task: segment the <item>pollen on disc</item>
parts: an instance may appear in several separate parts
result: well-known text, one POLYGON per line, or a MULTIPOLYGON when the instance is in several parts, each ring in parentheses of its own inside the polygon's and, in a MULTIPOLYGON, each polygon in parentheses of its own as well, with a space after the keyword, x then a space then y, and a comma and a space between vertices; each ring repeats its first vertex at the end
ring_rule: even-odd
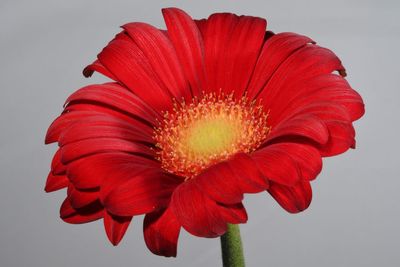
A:
POLYGON ((207 167, 222 161, 239 152, 248 153, 255 150, 266 138, 270 130, 267 121, 268 114, 263 110, 262 106, 248 101, 245 96, 238 101, 234 100, 232 95, 214 94, 207 94, 201 100, 195 99, 190 104, 180 103, 175 103, 173 111, 164 113, 164 119, 156 129, 154 137, 156 141, 157 156, 161 163, 163 168, 169 172, 186 177, 188 179, 198 174, 207 167))

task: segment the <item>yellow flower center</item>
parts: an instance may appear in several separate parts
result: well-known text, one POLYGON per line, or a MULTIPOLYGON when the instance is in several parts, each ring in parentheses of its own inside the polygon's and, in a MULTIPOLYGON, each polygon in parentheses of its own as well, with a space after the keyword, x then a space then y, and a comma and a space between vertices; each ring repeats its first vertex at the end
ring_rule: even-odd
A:
POLYGON ((186 145, 183 147, 199 157, 206 157, 210 155, 223 153, 232 144, 238 139, 238 131, 235 130, 239 127, 237 120, 230 120, 223 115, 225 114, 219 114, 214 117, 206 117, 201 120, 194 121, 183 137, 182 143, 186 145))
POLYGON ((219 162, 227 159, 236 153, 241 152, 248 153, 255 150, 265 139, 271 129, 267 124, 267 115, 261 106, 249 101, 244 97, 238 101, 235 101, 232 96, 210 94, 204 96, 201 100, 195 99, 188 106, 184 102, 175 104, 174 109, 171 113, 165 112, 163 121, 155 131, 155 136, 158 160, 160 160, 163 168, 169 172, 183 176, 187 179, 192 178, 208 167, 219 162))

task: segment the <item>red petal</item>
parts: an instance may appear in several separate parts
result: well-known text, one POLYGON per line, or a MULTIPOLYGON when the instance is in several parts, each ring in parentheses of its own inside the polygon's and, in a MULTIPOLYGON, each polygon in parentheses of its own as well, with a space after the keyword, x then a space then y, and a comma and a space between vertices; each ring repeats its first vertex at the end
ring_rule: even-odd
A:
POLYGON ((85 189, 99 187, 104 181, 104 179, 114 176, 120 178, 119 173, 124 170, 128 169, 131 172, 141 166, 148 168, 152 167, 155 168, 159 166, 156 162, 139 156, 122 153, 104 153, 90 156, 76 160, 68 164, 67 170, 67 174, 71 182, 76 188, 85 189))
POLYGON ((194 178, 195 185, 206 194, 218 202, 230 204, 241 202, 243 198, 243 194, 240 187, 237 183, 234 175, 226 162, 222 162, 209 168, 194 178))
POLYGON ((78 224, 91 222, 99 219, 103 217, 104 212, 103 207, 100 202, 95 202, 82 208, 78 209, 74 209, 71 204, 68 198, 66 198, 63 203, 60 209, 60 215, 61 219, 68 223, 74 224, 78 224))
POLYGON ((236 179, 236 181, 240 187, 243 193, 257 193, 266 190, 269 186, 268 180, 266 180, 258 169, 254 167, 255 163, 250 156, 244 153, 238 153, 230 159, 227 162, 232 172, 236 179))
POLYGON ((82 115, 81 117, 78 116, 67 125, 65 129, 70 126, 74 123, 78 122, 82 122, 85 120, 91 120, 96 118, 102 120, 102 119, 109 120, 114 120, 123 121, 128 124, 136 128, 140 128, 142 132, 152 136, 154 130, 154 126, 144 120, 142 120, 116 110, 93 103, 70 103, 66 106, 62 115, 59 119, 60 119, 70 113, 78 113, 82 115))
MULTIPOLYGON (((118 80, 99 60, 95 60, 92 64, 88 65, 83 71, 83 75, 88 78, 89 77, 91 77, 94 72, 95 71, 96 71, 110 78, 115 81, 119 81, 118 80)), ((119 33, 118 33, 113 40, 122 40, 131 41, 128 35, 124 31, 119 33)))
POLYGON ((147 246, 154 254, 169 257, 176 257, 177 253, 177 244, 181 226, 171 209, 168 208, 164 210, 146 214, 143 225, 144 231, 144 238, 147 246))
POLYGON ((168 89, 173 96, 179 100, 184 97, 187 100, 191 100, 191 95, 189 86, 185 78, 176 53, 172 44, 165 34, 156 28, 148 24, 142 23, 130 23, 123 26, 127 33, 144 53, 156 74, 168 89))
POLYGON ((45 191, 47 192, 51 192, 59 190, 64 188, 68 186, 69 182, 68 178, 64 175, 54 175, 51 171, 48 175, 45 187, 45 191))
POLYGON ((99 189, 87 190, 81 190, 77 189, 71 184, 70 183, 68 190, 68 196, 70 203, 73 208, 78 209, 88 205, 96 201, 98 201, 99 197, 99 189))
MULTIPOLYGON (((97 111, 97 109, 102 109, 101 107, 94 105, 79 104, 67 107, 68 108, 74 107, 78 110, 68 110, 68 112, 61 115, 51 124, 48 130, 46 137, 45 143, 47 144, 58 141, 61 134, 65 132, 69 127, 75 123, 94 119, 102 120, 107 119, 111 120, 113 119, 117 119, 120 117, 112 117, 118 114, 108 114, 101 111, 97 111), (96 111, 91 110, 87 110, 87 108, 92 109, 94 108, 96 111)), ((149 135, 152 133, 152 129, 149 126, 139 122, 138 121, 120 113, 122 119, 125 120, 125 123, 129 123, 136 127, 140 126, 143 132, 150 132, 149 135)))
MULTIPOLYGON (((281 104, 274 107, 274 115, 269 117, 270 124, 273 125, 277 122, 290 116, 301 108, 321 102, 326 102, 343 107, 350 118, 351 122, 361 117, 364 113, 364 104, 359 94, 352 89, 345 79, 338 75, 332 74, 323 74, 310 79, 306 79, 298 82, 294 85, 289 82, 288 87, 293 87, 297 90, 284 95, 284 101, 276 100, 281 104)), ((286 90, 284 87, 282 90, 286 90)))
POLYGON ((152 169, 130 176, 128 180, 117 185, 106 196, 102 195, 104 205, 109 212, 122 216, 131 216, 148 213, 160 208, 165 207, 168 203, 172 192, 181 181, 181 180, 171 176, 162 174, 161 170, 152 169))
POLYGON ((300 35, 293 33, 281 33, 270 36, 272 37, 268 38, 263 47, 261 53, 259 57, 248 87, 248 96, 251 98, 255 97, 258 93, 265 85, 269 80, 281 64, 294 52, 308 43, 314 42, 310 38, 300 35))
POLYGON ((193 95, 198 96, 205 87, 204 51, 203 42, 201 35, 195 23, 191 17, 182 10, 175 8, 167 8, 162 10, 165 22, 168 30, 168 34, 174 47, 186 77, 189 82, 193 95))
POLYGON ((84 68, 83 73, 84 76, 88 78, 89 76, 90 78, 95 71, 96 71, 110 78, 111 79, 116 81, 118 79, 110 72, 97 60, 96 59, 93 63, 84 68))
POLYGON ((223 14, 213 14, 208 19, 203 21, 201 27, 205 50, 205 65, 208 85, 205 89, 206 92, 212 92, 226 87, 224 85, 227 78, 224 74, 225 68, 228 66, 223 62, 230 56, 226 51, 226 47, 229 46, 229 42, 231 34, 238 20, 238 16, 232 14, 227 13, 223 14))
MULTIPOLYGON (((254 153, 262 153, 259 155, 265 155, 264 150, 268 151, 272 149, 274 151, 278 151, 281 153, 286 153, 288 158, 290 157, 296 168, 300 177, 305 180, 311 180, 315 178, 320 172, 322 168, 322 159, 319 150, 312 145, 296 143, 276 143, 260 150, 254 153)), ((269 165, 270 170, 276 167, 269 165)), ((283 170, 287 167, 282 167, 283 170)), ((294 185, 289 183, 289 186, 294 185)), ((268 166, 267 163, 264 165, 268 166)), ((290 176, 290 174, 287 175, 290 176)))
POLYGON ((302 211, 308 208, 311 202, 312 198, 312 192, 310 184, 308 181, 300 181, 296 186, 290 187, 285 186, 274 183, 271 183, 271 187, 267 190, 281 206, 286 210, 291 213, 297 213, 302 211))
POLYGON ((111 243, 115 246, 119 244, 125 234, 128 227, 132 219, 133 218, 129 216, 127 217, 113 215, 106 211, 104 211, 104 225, 107 236, 111 243))
POLYGON ((138 97, 124 87, 116 83, 108 83, 104 84, 98 84, 86 86, 78 90, 68 97, 65 103, 66 107, 70 103, 92 103, 112 109, 129 115, 140 120, 144 120, 152 125, 156 125, 156 119, 159 115, 138 97))
POLYGON ((111 72, 125 85, 145 102, 158 111, 165 110, 172 107, 171 98, 168 91, 156 75, 146 57, 137 45, 133 41, 115 40, 108 44, 98 56, 101 63, 111 72))
POLYGON ((126 89, 114 83, 108 83, 101 85, 94 85, 85 87, 77 91, 68 98, 64 112, 52 123, 48 130, 45 142, 46 144, 54 142, 58 140, 60 134, 67 128, 74 123, 90 117, 106 116, 109 118, 118 118, 128 123, 141 128, 145 132, 152 134, 154 125, 156 124, 156 119, 162 118, 158 114, 137 97, 126 89))
POLYGON ((310 44, 301 48, 295 52, 280 65, 257 98, 262 99, 262 102, 265 107, 270 110, 270 121, 275 116, 280 116, 279 108, 287 102, 287 100, 291 98, 291 95, 299 91, 297 86, 302 80, 306 80, 323 74, 328 74, 336 70, 340 70, 344 69, 340 61, 334 53, 327 49, 310 44))
POLYGON ((76 211, 72 206, 70 202, 68 196, 63 202, 60 208, 60 214, 61 218, 70 216, 76 213, 76 211))
POLYGON ((134 142, 113 138, 97 138, 95 139, 88 139, 82 140, 65 145, 61 147, 62 151, 62 162, 66 164, 76 159, 100 153, 121 152, 133 153, 147 156, 154 157, 154 151, 146 145, 134 142))
POLYGON ((248 83, 261 49, 264 39, 266 25, 266 21, 260 18, 244 16, 239 17, 233 14, 223 13, 221 14, 214 14, 210 16, 206 23, 203 34, 204 38, 206 67, 207 78, 209 79, 208 90, 215 91, 221 89, 226 93, 235 92, 235 95, 241 97, 248 83))
POLYGON ((172 196, 170 205, 172 210, 180 223, 187 231, 196 236, 205 237, 216 237, 221 235, 226 232, 227 226, 226 222, 222 216, 218 206, 214 201, 209 198, 201 191, 196 187, 194 180, 189 180, 177 187, 172 196))
POLYGON ((220 211, 221 215, 226 222, 233 224, 246 223, 248 218, 247 213, 242 203, 238 203, 229 205, 219 204, 218 202, 219 213, 220 211))
POLYGON ((161 168, 159 163, 149 159, 145 158, 136 157, 136 158, 130 155, 127 157, 120 156, 120 159, 114 158, 113 165, 105 166, 104 169, 104 173, 112 173, 112 175, 106 175, 101 174, 102 179, 101 190, 100 192, 102 201, 109 195, 112 190, 121 185, 126 183, 131 179, 139 175, 150 172, 150 173, 159 172, 161 168))
POLYGON ((322 159, 319 150, 313 146, 305 144, 296 144, 296 149, 291 149, 288 147, 293 147, 292 143, 287 145, 288 152, 290 150, 290 155, 294 160, 297 164, 301 172, 301 177, 302 175, 303 180, 311 180, 315 179, 317 175, 321 172, 322 168, 322 159))
POLYGON ((351 123, 346 123, 338 121, 330 121, 326 122, 330 135, 328 142, 324 146, 320 146, 320 151, 322 156, 325 157, 337 155, 345 152, 350 148, 355 148, 355 132, 353 127, 351 123))
POLYGON ((47 132, 45 142, 47 144, 52 143, 57 141, 61 133, 68 127, 73 123, 74 123, 83 117, 92 116, 98 116, 98 113, 88 112, 90 111, 87 111, 83 112, 71 112, 64 114, 60 115, 57 119, 56 118, 50 126, 47 132))
POLYGON ((279 143, 270 145, 260 150, 258 150, 251 154, 252 159, 255 161, 257 167, 266 179, 285 185, 292 186, 298 182, 301 177, 300 169, 299 168, 294 160, 290 155, 292 151, 285 149, 289 148, 296 151, 297 147, 295 143, 292 147, 286 147, 279 143))
POLYGON ((280 123, 275 127, 273 127, 266 141, 269 142, 272 140, 286 136, 299 136, 303 137, 308 138, 320 144, 324 144, 328 141, 329 135, 328 129, 324 123, 317 117, 307 114, 303 115, 300 115, 287 120, 280 123))
POLYGON ((204 38, 204 31, 205 33, 207 22, 206 24, 207 20, 208 19, 196 19, 194 20, 197 26, 197 27, 204 38))
POLYGON ((318 102, 308 104, 304 106, 299 106, 291 111, 290 113, 287 113, 289 117, 301 115, 306 115, 306 114, 314 116, 320 119, 321 122, 333 120, 338 121, 351 122, 350 116, 344 107, 335 103, 331 101, 316 101, 318 102))
POLYGON ((119 139, 132 142, 139 142, 151 144, 155 142, 152 137, 152 133, 149 133, 142 128, 115 117, 107 116, 100 116, 94 117, 83 118, 70 126, 60 135, 58 142, 61 147, 67 144, 88 139, 108 138, 119 139))
MULTIPOLYGON (((234 91, 237 97, 241 97, 249 82, 251 76, 253 72, 263 44, 267 23, 265 19, 255 17, 241 16, 231 36, 231 40, 227 49, 231 59, 227 61, 227 67, 232 69, 232 76, 225 85, 228 91, 234 91)), ((227 71, 230 72, 229 68, 227 71)))
POLYGON ((55 175, 61 175, 65 174, 66 170, 66 166, 61 163, 61 149, 58 149, 54 155, 52 160, 51 167, 51 173, 55 175))

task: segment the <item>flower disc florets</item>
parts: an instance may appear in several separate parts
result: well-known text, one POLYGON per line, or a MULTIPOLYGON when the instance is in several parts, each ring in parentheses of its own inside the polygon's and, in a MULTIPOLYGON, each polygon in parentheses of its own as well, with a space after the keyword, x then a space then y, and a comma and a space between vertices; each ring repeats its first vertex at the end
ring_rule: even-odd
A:
POLYGON ((196 98, 188 105, 184 102, 175 104, 172 112, 164 112, 164 119, 155 130, 155 136, 158 158, 161 162, 164 169, 170 172, 183 176, 188 179, 198 174, 207 167, 227 159, 236 153, 241 152, 248 153, 255 150, 266 138, 270 130, 267 124, 267 114, 262 107, 244 97, 236 102, 232 95, 217 94, 206 94, 200 100, 196 98))

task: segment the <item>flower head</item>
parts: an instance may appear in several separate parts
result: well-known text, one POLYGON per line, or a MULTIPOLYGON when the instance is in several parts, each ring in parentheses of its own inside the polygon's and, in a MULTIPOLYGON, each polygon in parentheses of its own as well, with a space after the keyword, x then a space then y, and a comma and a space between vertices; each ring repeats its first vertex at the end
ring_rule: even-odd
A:
POLYGON ((191 234, 202 237, 216 237, 225 233, 228 224, 246 223, 248 217, 241 201, 245 193, 268 192, 287 212, 296 213, 307 208, 312 200, 310 183, 322 169, 322 157, 334 156, 355 147, 355 133, 352 123, 364 114, 363 100, 344 78, 345 70, 337 56, 329 50, 321 47, 307 37, 293 33, 273 33, 266 30, 266 21, 260 18, 226 13, 212 14, 208 19, 194 20, 183 11, 175 8, 163 9, 167 32, 144 23, 128 23, 100 53, 97 60, 84 69, 84 76, 91 76, 95 70, 110 78, 114 82, 86 86, 72 94, 66 101, 62 114, 51 124, 46 137, 46 143, 58 142, 59 148, 54 156, 45 189, 49 192, 67 187, 67 196, 61 207, 61 218, 68 223, 84 223, 103 218, 108 239, 115 245, 120 242, 133 216, 144 214, 144 235, 147 246, 155 254, 175 257, 179 232, 182 227, 191 234))

